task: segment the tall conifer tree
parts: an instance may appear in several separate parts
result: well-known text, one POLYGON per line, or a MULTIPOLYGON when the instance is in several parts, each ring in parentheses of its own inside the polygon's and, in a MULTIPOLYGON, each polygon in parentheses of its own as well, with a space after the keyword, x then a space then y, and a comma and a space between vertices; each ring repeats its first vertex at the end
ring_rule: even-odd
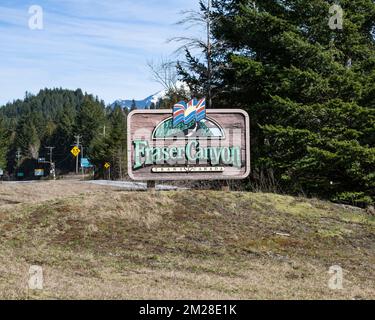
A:
MULTIPOLYGON (((375 184, 375 112, 375 48, 374 37, 375 5, 372 0, 344 0, 340 1, 306 0, 213 0, 212 24, 213 37, 220 46, 220 70, 214 106, 239 107, 248 110, 252 123, 252 137, 253 183, 259 182, 259 177, 270 176, 275 177, 278 187, 285 191, 324 196, 334 200, 358 204, 374 202, 375 184), (343 10, 343 28, 330 29, 329 22, 333 14, 329 8, 337 10, 338 3, 343 10)), ((188 54, 186 62, 193 67, 196 63, 188 54)), ((185 81, 192 81, 188 73, 180 72, 185 81)))
POLYGON ((1 116, 0 117, 0 169, 1 169, 5 170, 6 166, 6 157, 8 146, 7 136, 4 122, 1 116))

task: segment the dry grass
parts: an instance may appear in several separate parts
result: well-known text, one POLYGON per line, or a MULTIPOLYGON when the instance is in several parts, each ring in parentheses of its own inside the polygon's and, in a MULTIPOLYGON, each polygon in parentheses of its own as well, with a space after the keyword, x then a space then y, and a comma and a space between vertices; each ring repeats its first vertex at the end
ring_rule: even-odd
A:
POLYGON ((375 298, 375 219, 358 210, 347 209, 324 202, 269 194, 202 191, 149 193, 124 191, 72 182, 58 182, 27 185, 0 185, 0 298, 11 299, 111 299, 368 299, 375 298), (36 264, 44 267, 44 291, 32 292, 27 289, 28 267, 36 264), (336 291, 328 289, 328 268, 333 265, 340 265, 344 270, 344 289, 336 291))
POLYGON ((30 183, 12 183, 0 182, 0 206, 11 205, 23 203, 36 203, 52 199, 57 199, 77 195, 77 194, 82 195, 94 191, 103 190, 100 186, 89 184, 84 184, 78 181, 71 180, 73 181, 38 182, 30 183))

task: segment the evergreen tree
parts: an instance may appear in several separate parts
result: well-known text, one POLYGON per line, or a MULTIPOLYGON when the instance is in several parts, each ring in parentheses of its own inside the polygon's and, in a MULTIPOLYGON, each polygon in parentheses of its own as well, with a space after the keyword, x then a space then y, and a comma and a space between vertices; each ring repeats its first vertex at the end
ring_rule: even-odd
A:
POLYGON ((137 108, 135 100, 133 99, 131 104, 131 108, 130 111, 136 110, 137 108))
POLYGON ((75 159, 70 156, 70 151, 74 142, 74 137, 76 125, 76 119, 77 113, 74 107, 70 104, 65 104, 63 109, 59 113, 56 120, 57 126, 54 132, 47 143, 50 146, 54 146, 56 151, 54 157, 59 169, 65 172, 73 171, 75 167, 75 159))
MULTIPOLYGON (((259 176, 275 177, 277 185, 284 190, 295 193, 303 192, 313 195, 320 195, 334 200, 360 204, 372 203, 374 199, 375 181, 374 169, 375 165, 375 115, 374 111, 375 73, 375 54, 374 37, 375 5, 372 0, 343 0, 339 2, 344 11, 343 29, 330 30, 328 23, 331 16, 329 12, 332 1, 314 0, 265 1, 249 0, 214 0, 214 9, 211 14, 212 36, 220 46, 216 52, 217 64, 220 68, 217 74, 217 94, 214 98, 214 106, 230 106, 243 108, 249 112, 252 124, 252 139, 253 183, 260 183, 259 176)), ((200 61, 188 54, 186 63, 189 68, 180 69, 181 76, 192 85, 203 83, 196 74, 204 76, 204 70, 200 71, 200 61)))
POLYGON ((109 137, 110 142, 109 144, 109 148, 112 158, 113 170, 112 172, 119 178, 123 178, 127 170, 127 129, 126 116, 121 108, 115 108, 111 114, 109 118, 111 125, 111 129, 109 137))
POLYGON ((59 89, 43 89, 36 96, 26 92, 24 100, 17 100, 0 108, 0 118, 7 134, 6 140, 9 146, 6 156, 6 166, 11 175, 16 165, 16 153, 19 145, 23 157, 21 160, 29 163, 31 169, 38 155, 42 157, 46 156, 46 150, 43 146, 55 146, 54 157, 58 171, 68 172, 74 169, 75 163, 70 153, 75 134, 81 134, 85 136, 83 142, 85 147, 85 156, 94 137, 101 131, 106 120, 104 103, 97 98, 83 93, 80 89, 74 91, 59 89))
POLYGON ((24 158, 33 159, 37 159, 39 155, 39 151, 41 144, 40 138, 39 138, 37 129, 33 121, 32 115, 26 113, 20 120, 17 127, 15 143, 16 147, 20 149, 24 158))
POLYGON ((8 136, 6 133, 5 125, 4 121, 0 116, 0 169, 1 169, 5 170, 6 166, 6 156, 8 148, 8 136))
MULTIPOLYGON (((179 87, 181 88, 173 88, 167 91, 165 97, 159 101, 159 108, 162 109, 170 109, 174 106, 173 105, 180 101, 188 101, 191 99, 190 92, 183 87, 179 87)), ((197 97, 201 97, 199 96, 194 96, 197 97)))
POLYGON ((106 134, 98 135, 94 140, 92 150, 90 157, 91 161, 99 168, 103 170, 103 165, 106 161, 111 163, 111 174, 113 179, 123 178, 127 170, 127 135, 126 112, 120 107, 115 107, 109 115, 108 128, 106 134))
POLYGON ((179 61, 177 64, 177 69, 181 78, 189 87, 190 98, 206 97, 206 108, 213 108, 212 101, 220 90, 220 75, 223 67, 222 62, 222 58, 226 53, 226 48, 222 46, 220 42, 212 34, 211 29, 213 20, 212 9, 213 0, 199 0, 199 11, 187 11, 183 19, 180 23, 190 27, 195 27, 200 26, 202 33, 205 37, 187 37, 176 38, 177 41, 183 42, 181 49, 185 50, 185 61, 179 61), (201 53, 197 57, 193 54, 197 49, 201 53))
POLYGON ((95 137, 100 134, 102 129, 105 124, 105 107, 99 102, 95 100, 90 96, 85 98, 77 116, 77 125, 76 132, 80 134, 82 138, 82 142, 86 149, 86 153, 90 154, 93 142, 95 137))

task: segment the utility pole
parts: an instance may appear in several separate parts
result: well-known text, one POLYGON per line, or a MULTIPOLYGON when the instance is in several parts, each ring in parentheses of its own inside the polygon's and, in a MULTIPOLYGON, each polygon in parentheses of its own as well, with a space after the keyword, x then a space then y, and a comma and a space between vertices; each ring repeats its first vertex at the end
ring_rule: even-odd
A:
MULTIPOLYGON (((75 146, 79 148, 80 144, 81 135, 75 135, 76 142, 75 146)), ((79 155, 77 155, 76 160, 76 174, 80 173, 79 172, 79 155)))
POLYGON ((122 146, 120 150, 119 149, 119 154, 118 158, 119 162, 120 178, 121 181, 123 177, 122 174, 122 146))
POLYGON ((16 154, 17 164, 17 168, 15 174, 15 178, 19 177, 18 176, 18 172, 20 171, 18 171, 20 167, 20 161, 22 157, 21 150, 22 149, 18 148, 16 154))
POLYGON ((50 159, 49 162, 51 167, 50 172, 51 173, 52 173, 54 181, 55 179, 56 181, 55 165, 53 161, 53 149, 55 149, 55 147, 53 147, 47 146, 49 147, 44 147, 49 150, 49 155, 50 159))
MULTIPOLYGON (((81 147, 81 162, 82 160, 82 159, 84 156, 84 148, 82 144, 81 147)), ((82 162, 81 163, 81 168, 82 176, 84 176, 84 169, 82 165, 82 162)))
POLYGON ((17 163, 17 167, 21 166, 20 165, 20 161, 21 157, 22 157, 20 148, 18 148, 16 154, 17 163))
POLYGON ((208 0, 207 13, 207 67, 208 87, 208 103, 207 107, 212 109, 212 90, 211 88, 212 84, 211 80, 212 80, 212 64, 211 57, 212 59, 211 41, 210 37, 211 29, 211 0, 208 0))
POLYGON ((16 168, 14 175, 15 173, 15 178, 18 177, 18 172, 20 165, 20 160, 22 157, 21 153, 21 149, 19 148, 18 148, 16 153, 17 169, 16 168))
POLYGON ((53 149, 55 149, 55 147, 53 147, 47 146, 49 147, 44 147, 50 151, 48 153, 50 157, 50 161, 48 162, 52 163, 53 161, 53 149))

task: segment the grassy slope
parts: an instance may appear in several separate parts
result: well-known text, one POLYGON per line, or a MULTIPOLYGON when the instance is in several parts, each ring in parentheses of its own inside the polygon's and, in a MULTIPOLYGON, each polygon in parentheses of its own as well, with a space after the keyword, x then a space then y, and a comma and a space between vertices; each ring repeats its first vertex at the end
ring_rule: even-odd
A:
POLYGON ((78 185, 68 186, 62 183, 16 187, 0 185, 0 298, 94 298, 171 299, 200 298, 204 299, 303 298, 350 298, 375 298, 375 219, 358 210, 347 209, 323 202, 269 194, 231 193, 202 191, 149 193, 129 192, 78 185), (26 289, 29 266, 36 264, 44 267, 45 291, 32 293, 26 289), (339 292, 328 289, 329 267, 338 264, 344 268, 344 289, 339 292), (79 190, 85 190, 85 194, 73 195, 79 190), (289 233, 289 237, 277 233, 289 233), (14 196, 21 193, 22 199, 14 196))

